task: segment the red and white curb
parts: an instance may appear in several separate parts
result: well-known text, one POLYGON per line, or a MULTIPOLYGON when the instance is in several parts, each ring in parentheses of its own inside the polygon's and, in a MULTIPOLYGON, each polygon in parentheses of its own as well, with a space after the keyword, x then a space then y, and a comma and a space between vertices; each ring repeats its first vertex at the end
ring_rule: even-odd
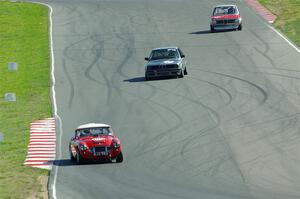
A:
POLYGON ((259 14, 266 20, 269 22, 267 23, 274 23, 274 21, 275 21, 277 17, 268 10, 263 6, 256 0, 245 0, 245 2, 249 5, 259 14))
POLYGON ((55 159, 56 138, 55 123, 55 118, 49 118, 42 120, 38 120, 31 123, 30 132, 30 141, 28 147, 28 153, 24 164, 33 167, 51 170, 53 163, 55 159))

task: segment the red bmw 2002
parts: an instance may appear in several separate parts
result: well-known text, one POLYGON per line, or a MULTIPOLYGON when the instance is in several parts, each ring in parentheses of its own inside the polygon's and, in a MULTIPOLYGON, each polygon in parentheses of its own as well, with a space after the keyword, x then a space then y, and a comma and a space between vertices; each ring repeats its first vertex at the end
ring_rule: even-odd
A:
POLYGON ((94 123, 90 123, 79 126, 75 131, 75 136, 71 138, 69 145, 70 156, 71 160, 75 161, 80 164, 86 161, 110 161, 114 160, 118 163, 123 162, 122 145, 120 141, 114 134, 110 126, 106 124, 94 123))
POLYGON ((235 5, 219 5, 214 8, 211 18, 210 27, 211 32, 213 32, 217 30, 242 30, 242 19, 240 15, 240 13, 237 6, 235 5))

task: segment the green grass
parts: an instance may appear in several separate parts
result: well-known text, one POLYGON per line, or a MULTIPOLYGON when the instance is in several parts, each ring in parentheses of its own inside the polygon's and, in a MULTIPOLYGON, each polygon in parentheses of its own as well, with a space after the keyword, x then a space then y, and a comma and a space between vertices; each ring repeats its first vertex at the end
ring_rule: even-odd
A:
POLYGON ((27 152, 27 147, 29 140, 29 133, 30 123, 34 120, 44 118, 51 117, 52 113, 50 94, 50 60, 48 42, 48 10, 45 6, 29 3, 14 3, 1 1, 0 4, 0 131, 4 134, 5 138, 4 142, 0 142, 0 198, 25 198, 34 190, 39 190, 37 179, 42 175, 46 176, 48 172, 44 170, 31 168, 27 166, 23 165, 27 152), (17 102, 4 102, 4 94, 8 92, 16 92, 17 102), (14 72, 8 71, 8 62, 17 62, 19 70, 14 72))
POLYGON ((277 20, 275 22, 274 26, 280 30, 287 36, 296 44, 300 47, 300 0, 258 0, 260 3, 266 7, 273 13, 277 16, 277 20))

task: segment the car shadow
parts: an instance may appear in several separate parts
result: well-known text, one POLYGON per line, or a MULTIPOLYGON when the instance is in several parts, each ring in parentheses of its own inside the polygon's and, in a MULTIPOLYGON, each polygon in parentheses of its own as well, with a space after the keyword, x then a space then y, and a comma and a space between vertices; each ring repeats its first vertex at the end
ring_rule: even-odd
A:
POLYGON ((145 82, 157 81, 166 80, 177 79, 177 77, 161 77, 151 78, 150 80, 146 81, 145 78, 146 77, 136 77, 134 78, 123 80, 125 82, 135 83, 136 82, 145 82))
POLYGON ((132 82, 130 83, 139 82, 144 82, 145 81, 145 77, 134 77, 134 78, 123 80, 125 82, 132 82))
POLYGON ((72 161, 69 159, 63 159, 59 160, 54 160, 53 165, 61 167, 70 166, 76 166, 85 165, 100 164, 117 164, 111 161, 92 161, 84 162, 84 163, 79 165, 79 164, 76 163, 76 161, 72 161))
POLYGON ((189 33, 189 34, 200 35, 204 34, 208 34, 213 33, 209 30, 204 30, 202 31, 198 31, 189 33))
POLYGON ((196 35, 211 34, 220 33, 227 32, 231 32, 235 30, 219 30, 212 32, 209 30, 201 30, 203 31, 199 31, 188 33, 191 34, 196 35))

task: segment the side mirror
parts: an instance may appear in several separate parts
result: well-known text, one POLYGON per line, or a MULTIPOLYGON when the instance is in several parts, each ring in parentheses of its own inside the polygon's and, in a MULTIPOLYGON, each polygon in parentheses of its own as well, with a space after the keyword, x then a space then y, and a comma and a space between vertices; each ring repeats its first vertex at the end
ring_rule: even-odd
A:
POLYGON ((183 58, 185 58, 185 55, 180 56, 183 58))
POLYGON ((149 58, 147 57, 144 58, 146 59, 144 60, 149 61, 149 58))

